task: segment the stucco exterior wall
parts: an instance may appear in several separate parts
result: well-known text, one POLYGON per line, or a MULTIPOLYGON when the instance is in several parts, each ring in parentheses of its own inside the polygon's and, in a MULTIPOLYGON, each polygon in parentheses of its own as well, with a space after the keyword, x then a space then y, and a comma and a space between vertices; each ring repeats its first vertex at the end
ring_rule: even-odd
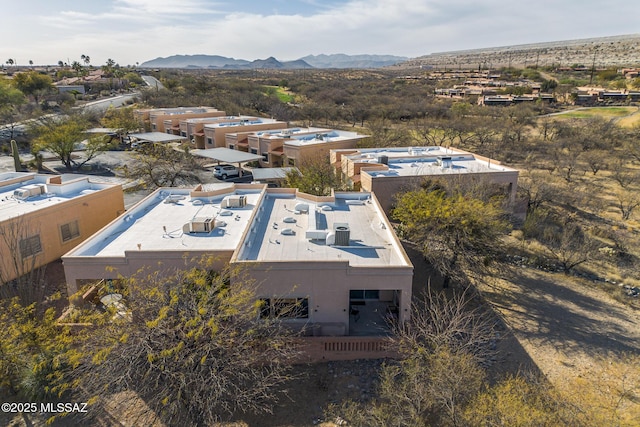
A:
POLYGON ((277 297, 282 298, 309 298, 309 318, 289 321, 305 324, 342 323, 347 331, 349 326, 350 290, 380 290, 389 292, 381 292, 380 300, 387 300, 393 291, 399 291, 399 321, 409 320, 413 267, 382 267, 376 268, 350 267, 348 262, 316 262, 310 263, 288 262, 266 262, 262 263, 238 263, 243 271, 254 280, 257 287, 257 296, 261 298, 277 297))
MULTIPOLYGON (((81 243, 119 215, 124 212, 124 205, 123 192, 121 186, 116 185, 90 193, 82 195, 60 203, 0 222, 0 229, 7 230, 17 230, 17 237, 23 238, 39 235, 42 252, 30 258, 28 266, 36 268, 58 259, 67 252, 81 243), (63 242, 61 226, 77 221, 79 232, 79 236, 63 242)), ((5 239, 0 239, 0 250, 5 278, 9 280, 15 279, 17 274, 25 273, 24 269, 17 270, 9 261, 16 256, 21 260, 20 253, 13 255, 15 250, 19 247, 17 242, 9 242, 5 239)), ((52 188, 57 185, 49 183, 47 187, 52 188)))

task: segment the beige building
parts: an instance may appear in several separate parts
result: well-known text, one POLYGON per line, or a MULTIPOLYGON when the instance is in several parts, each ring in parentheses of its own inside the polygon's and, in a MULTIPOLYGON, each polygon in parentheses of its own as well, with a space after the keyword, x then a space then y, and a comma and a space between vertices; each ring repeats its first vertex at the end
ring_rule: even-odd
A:
POLYGON ((254 116, 226 116, 203 118, 193 118, 180 120, 179 126, 180 130, 180 135, 188 138, 196 149, 215 148, 211 146, 207 147, 205 142, 204 125, 207 124, 219 124, 223 123, 228 124, 236 124, 240 122, 255 122, 261 119, 254 116))
POLYGON ((62 258, 70 294, 88 281, 98 279, 115 279, 149 269, 153 271, 183 268, 203 256, 214 257, 217 269, 228 263, 244 272, 258 284, 257 295, 264 303, 263 317, 287 312, 287 323, 314 335, 366 335, 384 332, 389 317, 405 321, 409 317, 413 268, 374 195, 365 193, 338 193, 332 197, 316 197, 301 193, 294 189, 269 189, 265 185, 247 184, 208 184, 192 189, 159 189, 62 258), (290 311, 284 309, 293 306, 297 309, 290 311))
POLYGON ((395 202, 395 195, 400 192, 415 188, 426 180, 435 178, 451 180, 472 181, 482 181, 503 186, 510 203, 515 203, 517 188, 518 170, 503 166, 497 161, 460 150, 436 146, 425 147, 378 148, 354 150, 331 150, 330 157, 331 162, 346 181, 355 188, 374 193, 385 211, 389 213, 395 202))
POLYGON ((56 260, 114 219, 124 211, 123 191, 120 185, 94 182, 88 177, 63 180, 61 176, 42 175, 33 173, 16 173, 0 173, 0 283, 10 281, 34 269, 56 260))
POLYGON ((178 134, 179 130, 179 121, 184 119, 191 118, 218 117, 226 115, 224 111, 220 111, 212 107, 179 107, 175 108, 141 109, 133 111, 135 116, 139 122, 143 123, 144 127, 147 131, 167 133, 174 134, 178 134))
POLYGON ((369 137, 358 133, 324 128, 287 128, 283 129, 227 134, 225 140, 227 148, 245 151, 264 157, 259 161, 261 167, 269 168, 295 166, 305 158, 317 158, 328 157, 330 149, 355 149, 360 141, 369 137))
POLYGON ((240 117, 235 120, 221 123, 205 123, 203 127, 204 137, 204 147, 195 146, 198 148, 226 148, 225 136, 229 133, 234 133, 255 132, 261 130, 286 129, 288 123, 278 121, 274 119, 265 119, 257 117, 249 118, 240 117))
POLYGON ((261 118, 246 118, 241 116, 235 120, 218 123, 205 123, 203 127, 204 147, 197 146, 194 148, 201 148, 205 149, 214 148, 226 148, 225 134, 236 133, 252 132, 264 130, 271 130, 287 128, 287 123, 273 119, 261 118))

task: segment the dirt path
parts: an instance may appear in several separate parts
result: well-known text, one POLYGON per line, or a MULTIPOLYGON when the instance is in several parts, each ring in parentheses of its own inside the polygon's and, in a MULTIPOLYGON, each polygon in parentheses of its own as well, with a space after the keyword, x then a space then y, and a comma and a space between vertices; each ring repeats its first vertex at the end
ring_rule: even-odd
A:
POLYGON ((538 367, 553 383, 582 374, 586 375, 598 356, 621 352, 640 352, 640 312, 611 298, 607 293, 591 284, 582 283, 573 277, 526 268, 522 268, 514 272, 509 282, 502 280, 482 288, 483 293, 512 329, 515 335, 538 367))

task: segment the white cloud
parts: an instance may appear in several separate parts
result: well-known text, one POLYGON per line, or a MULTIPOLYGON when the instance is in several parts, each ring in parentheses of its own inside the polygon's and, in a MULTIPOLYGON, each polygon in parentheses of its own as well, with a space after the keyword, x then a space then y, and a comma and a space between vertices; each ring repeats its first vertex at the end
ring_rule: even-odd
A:
POLYGON ((3 21, 3 42, 0 48, 0 58, 31 58, 37 63, 56 63, 58 59, 88 54, 96 65, 111 57, 123 65, 175 54, 215 54, 251 60, 273 56, 281 60, 289 60, 312 54, 324 53, 421 55, 441 51, 633 33, 637 32, 637 20, 640 4, 611 0, 605 8, 594 0, 542 0, 525 6, 520 2, 504 0, 339 0, 328 1, 312 0, 274 0, 268 4, 248 1, 167 0, 88 0, 48 0, 49 11, 45 14, 35 7, 29 16, 24 5, 24 19, 3 21), (241 6, 246 9, 225 12, 241 6))

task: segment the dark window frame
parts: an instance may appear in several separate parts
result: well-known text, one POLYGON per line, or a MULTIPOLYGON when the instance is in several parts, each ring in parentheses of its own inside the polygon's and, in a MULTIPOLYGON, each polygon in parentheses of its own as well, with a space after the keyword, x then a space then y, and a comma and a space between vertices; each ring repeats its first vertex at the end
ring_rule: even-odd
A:
POLYGON ((40 237, 40 233, 26 238, 19 241, 19 245, 20 253, 23 259, 35 256, 43 252, 40 237))

